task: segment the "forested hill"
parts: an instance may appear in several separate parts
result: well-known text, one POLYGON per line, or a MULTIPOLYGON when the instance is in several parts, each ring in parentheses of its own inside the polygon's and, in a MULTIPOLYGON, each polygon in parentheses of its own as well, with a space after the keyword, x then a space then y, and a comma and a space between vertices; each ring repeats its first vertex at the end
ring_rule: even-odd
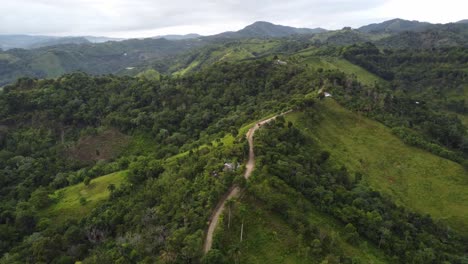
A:
MULTIPOLYGON (((1 201, 0 230, 2 263, 70 263, 159 262, 170 263, 234 261, 240 257, 250 259, 249 244, 237 244, 229 234, 241 227, 236 223, 253 223, 253 212, 260 210, 267 219, 276 219, 274 226, 246 226, 246 241, 254 241, 253 232, 292 232, 280 247, 301 249, 276 252, 292 258, 316 260, 332 259, 345 261, 377 259, 382 262, 394 263, 461 262, 466 252, 463 230, 467 227, 466 219, 454 211, 455 222, 425 216, 425 209, 409 203, 402 207, 379 193, 380 187, 367 180, 377 176, 372 173, 348 172, 347 164, 317 142, 301 124, 310 124, 321 121, 315 109, 324 91, 332 92, 338 101, 350 108, 388 123, 395 128, 395 135, 421 148, 436 154, 454 160, 455 178, 462 174, 465 155, 457 140, 466 138, 466 127, 441 108, 413 110, 418 112, 381 111, 405 104, 408 100, 382 84, 364 85, 359 80, 364 74, 353 75, 328 67, 319 67, 315 55, 302 61, 295 56, 282 58, 287 63, 279 63, 276 56, 238 62, 218 62, 199 71, 176 77, 162 75, 158 78, 105 76, 94 77, 81 73, 65 75, 53 80, 22 79, 4 88, 0 95, 0 126, 1 201), (234 170, 226 169, 226 163, 244 164, 248 150, 244 136, 246 125, 269 115, 291 109, 306 114, 305 120, 298 122, 281 122, 261 134, 258 150, 260 168, 247 188, 247 198, 255 201, 247 207, 242 199, 232 204, 233 230, 224 225, 215 238, 214 249, 203 257, 202 243, 208 219, 218 200, 234 183, 245 187, 241 168, 234 170), (315 212, 315 219, 332 219, 333 227, 312 219, 307 212, 315 212), (424 122, 420 122, 416 113, 425 113, 424 122), (440 140, 447 135, 454 135, 446 140, 440 140), (333 230, 343 230, 333 236, 333 230)), ((272 238, 264 238, 256 247, 268 246, 272 238)), ((443 199, 442 204, 452 207, 452 201, 443 199)), ((267 259, 268 255, 257 252, 259 259, 267 259)))
POLYGON ((11 82, 17 78, 24 76, 40 78, 54 78, 66 73, 81 71, 88 73, 97 75, 114 73, 128 69, 143 61, 148 60, 167 58, 202 45, 204 41, 193 41, 187 40, 171 41, 164 39, 149 39, 139 40, 136 39, 118 42, 109 42, 96 44, 68 45, 60 45, 30 50, 14 49, 0 53, 0 85, 4 85, 11 82))
MULTIPOLYGON (((159 242, 155 241, 152 259, 166 251, 172 255, 181 251, 179 242, 170 246, 164 241, 182 236, 192 236, 194 240, 200 237, 206 219, 219 196, 229 187, 233 175, 221 178, 205 177, 208 168, 216 169, 223 161, 212 152, 205 153, 204 159, 189 162, 183 167, 167 167, 166 180, 156 181, 161 171, 162 158, 169 157, 183 150, 189 150, 231 132, 235 135, 241 125, 287 105, 293 94, 305 93, 312 85, 297 86, 297 82, 310 78, 319 73, 307 73, 298 66, 279 67, 270 61, 260 61, 234 65, 221 65, 185 78, 164 78, 159 81, 149 81, 125 77, 92 77, 82 74, 66 75, 55 80, 20 79, 15 85, 6 87, 1 95, 2 153, 2 179, 1 251, 11 253, 2 260, 8 263, 30 259, 33 263, 85 258, 95 242, 103 243, 105 238, 115 237, 120 231, 140 232, 148 228, 154 229, 152 235, 165 237, 159 242), (54 190, 108 173, 134 167, 149 163, 156 168, 150 173, 145 165, 128 176, 130 182, 113 194, 117 202, 108 204, 101 210, 112 210, 112 219, 96 219, 92 216, 82 221, 66 222, 62 225, 52 224, 58 221, 40 212, 57 202, 49 196, 54 190), (123 219, 147 213, 146 202, 152 203, 151 207, 159 207, 160 220, 141 225, 140 220, 128 221, 123 219), (148 180, 166 191, 154 192, 153 188, 147 189, 159 196, 152 202, 144 198, 149 192, 143 191, 148 180), (176 189, 183 196, 193 197, 175 206, 176 189), (34 233, 37 239, 28 242, 22 239, 34 233), (178 184, 173 186, 170 174, 179 177, 178 184), (106 146, 104 145, 117 139, 122 145, 106 146), (141 193, 143 197, 126 198, 131 193, 141 193), (186 207, 196 205, 190 215, 186 215, 186 207), (75 248, 74 252, 66 253, 70 248, 75 248), (177 212, 171 212, 172 208, 179 208, 177 212), (62 231, 68 230, 65 238, 62 231), (117 129, 113 134, 108 132, 117 129)), ((242 148, 230 150, 221 156, 231 159, 242 159, 242 148)), ((199 253, 193 248, 177 257, 190 259, 199 257, 199 253)), ((195 247, 191 241, 185 241, 189 247, 195 247)), ((142 253, 141 258, 149 253, 142 249, 142 253)), ((105 240, 112 244, 118 241, 105 240)))
MULTIPOLYGON (((19 36, 7 38, 8 36, 3 37, 4 41, 20 39, 24 42, 30 41, 29 48, 40 47, 36 49, 10 49, 0 53, 0 86, 10 83, 19 77, 54 78, 66 73, 81 71, 94 75, 117 73, 132 75, 134 73, 133 68, 149 61, 168 59, 192 49, 210 44, 215 44, 229 40, 235 40, 249 38, 268 38, 285 37, 297 34, 311 34, 326 31, 322 29, 310 29, 287 27, 264 22, 258 22, 236 32, 228 32, 213 36, 203 37, 197 35, 177 36, 171 35, 152 38, 117 41, 110 41, 103 43, 90 43, 85 37, 72 39, 68 38, 58 38, 50 39, 46 37, 36 38, 25 36, 19 36), (37 39, 37 44, 33 41, 37 39)), ((170 60, 164 60, 164 69, 171 66, 170 60)))
POLYGON ((14 49, 0 53, 0 74, 3 87, 0 91, 0 264, 21 263, 384 263, 466 263, 468 259, 468 97, 468 56, 466 28, 463 24, 429 25, 397 20, 363 30, 344 29, 319 33, 261 22, 243 30, 246 36, 202 37, 173 41, 162 38, 77 45, 61 45, 31 50, 14 49), (203 244, 212 213, 233 187, 239 188, 241 196, 227 200, 213 237, 212 249, 204 255, 203 244), (280 113, 288 113, 258 127, 253 140, 255 169, 247 182, 243 176, 250 148, 245 136, 251 126, 280 113))
POLYGON ((283 37, 287 37, 293 35, 309 34, 322 33, 327 31, 327 30, 320 28, 311 29, 307 28, 296 28, 287 26, 277 25, 267 22, 262 21, 258 21, 236 32, 226 32, 209 37, 212 38, 266 38, 283 37))
POLYGON ((391 20, 385 21, 381 23, 376 23, 364 26, 359 28, 358 30, 363 32, 370 33, 398 33, 408 31, 423 31, 429 28, 434 26, 433 24, 425 22, 414 21, 410 21, 401 19, 393 19, 391 20))
MULTIPOLYGON (((212 49, 223 48, 227 44, 234 46, 253 39, 264 42, 263 53, 251 53, 252 57, 262 57, 266 52, 273 53, 289 53, 294 50, 294 46, 323 45, 345 46, 355 44, 371 42, 382 48, 392 49, 397 48, 404 49, 458 47, 465 47, 468 42, 468 23, 431 24, 397 19, 367 26, 357 29, 345 28, 341 30, 328 31, 320 28, 311 29, 288 27, 265 22, 256 22, 236 32, 225 32, 217 35, 202 37, 195 34, 187 38, 182 36, 168 36, 161 38, 135 39, 119 41, 110 41, 102 43, 88 43, 87 39, 98 42, 103 39, 89 37, 75 38, 44 39, 39 43, 52 45, 35 49, 11 49, 4 51, 0 51, 0 86, 13 82, 19 77, 54 78, 64 74, 79 71, 94 75, 104 74, 137 75, 140 71, 152 68, 164 74, 171 74, 177 65, 174 61, 190 58, 192 52, 201 52, 205 49, 212 49), (269 41, 280 41, 284 44, 269 50, 269 41)), ((31 48, 36 44, 32 43, 31 48)))

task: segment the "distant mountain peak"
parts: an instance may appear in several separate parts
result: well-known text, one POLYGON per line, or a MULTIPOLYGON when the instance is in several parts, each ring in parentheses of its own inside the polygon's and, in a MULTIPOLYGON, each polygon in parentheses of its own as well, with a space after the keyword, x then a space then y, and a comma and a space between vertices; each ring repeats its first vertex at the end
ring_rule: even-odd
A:
POLYGON ((426 22, 422 22, 414 20, 407 20, 399 18, 389 20, 379 23, 375 23, 364 26, 357 29, 362 32, 369 33, 398 33, 408 31, 421 31, 427 28, 433 24, 426 22))
POLYGON ((236 32, 227 32, 216 35, 216 37, 239 38, 262 37, 260 38, 271 37, 285 37, 298 34, 310 34, 321 33, 326 31, 325 29, 317 28, 313 29, 307 28, 298 28, 274 24, 270 22, 264 21, 257 21, 236 32))
POLYGON ((255 21, 255 22, 250 25, 250 26, 257 25, 267 24, 268 25, 276 25, 272 23, 267 21, 255 21))

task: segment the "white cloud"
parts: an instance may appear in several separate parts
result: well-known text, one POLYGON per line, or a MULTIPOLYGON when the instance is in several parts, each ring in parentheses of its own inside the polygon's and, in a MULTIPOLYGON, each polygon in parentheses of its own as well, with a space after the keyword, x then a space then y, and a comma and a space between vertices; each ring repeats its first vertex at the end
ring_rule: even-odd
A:
POLYGON ((434 23, 445 23, 454 22, 468 18, 468 1, 464 0, 446 0, 442 1, 438 0, 389 0, 383 5, 369 12, 369 16, 375 19, 379 19, 383 20, 396 17, 404 19, 424 21, 434 23))
POLYGON ((37 34, 60 35, 102 35, 132 37, 138 37, 168 34, 198 33, 203 34, 212 34, 229 30, 237 30, 250 23, 259 20, 300 27, 323 27, 333 29, 349 26, 355 27, 372 22, 381 21, 385 19, 399 17, 407 19, 418 19, 433 22, 445 22, 459 20, 465 18, 464 11, 468 10, 466 1, 447 0, 443 2, 434 1, 386 0, 294 0, 288 1, 268 0, 203 0, 199 1, 181 0, 13 0, 3 0, 1 5, 2 15, 0 19, 0 34, 37 34))

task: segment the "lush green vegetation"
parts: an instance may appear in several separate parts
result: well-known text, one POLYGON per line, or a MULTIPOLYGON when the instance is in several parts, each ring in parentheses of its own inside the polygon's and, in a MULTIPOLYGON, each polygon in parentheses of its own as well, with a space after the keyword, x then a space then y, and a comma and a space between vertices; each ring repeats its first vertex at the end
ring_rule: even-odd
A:
MULTIPOLYGON (((338 101, 347 107, 379 121, 390 127, 395 129, 395 133, 404 138, 406 142, 423 148, 436 154, 463 164, 466 154, 467 130, 457 115, 450 113, 447 109, 438 99, 437 93, 430 92, 443 86, 447 85, 447 90, 456 89, 462 84, 463 77, 445 82, 433 76, 423 80, 414 78, 408 82, 413 85, 411 89, 407 88, 398 80, 393 80, 393 70, 387 70, 383 68, 379 68, 372 71, 386 79, 391 78, 392 83, 378 83, 373 86, 362 86, 358 88, 351 88, 353 80, 343 74, 335 76, 333 85, 329 85, 328 91, 333 93, 338 101), (407 134, 406 127, 417 133, 407 134), (420 93, 415 87, 419 87, 420 91, 425 91, 420 93), (430 85, 427 80, 433 80, 430 85)), ((363 56, 353 54, 357 53, 370 54, 367 56, 383 56, 377 48, 371 44, 360 46, 353 46, 342 51, 349 60, 353 61, 363 56)), ((368 60, 363 67, 371 68, 372 60, 368 60)), ((459 98, 462 106, 464 103, 464 97, 459 98)), ((457 66, 456 60, 451 65, 457 66)))
POLYGON ((97 44, 63 45, 53 46, 30 50, 14 49, 2 52, 0 50, 0 86, 13 82, 19 77, 54 78, 66 73, 81 71, 92 74, 126 73, 126 68, 140 65, 142 61, 167 58, 186 51, 190 49, 204 45, 205 41, 192 41, 188 40, 172 41, 164 39, 149 39, 139 40, 135 39, 118 42, 109 42, 97 44))
MULTIPOLYGON (((290 203, 277 192, 269 190, 268 186, 275 186, 280 189, 286 189, 278 186, 286 184, 300 192, 320 210, 334 216, 350 229, 369 239, 396 262, 407 263, 423 263, 462 262, 466 253, 465 240, 452 232, 448 229, 434 223, 431 217, 417 214, 394 204, 391 199, 375 191, 361 182, 361 176, 354 175, 354 181, 346 167, 330 159, 330 153, 321 149, 317 141, 297 128, 278 117, 277 122, 267 125, 264 130, 260 130, 257 139, 258 170, 257 183, 251 186, 252 191, 273 210, 281 214, 292 223, 297 225, 297 230, 303 230, 301 234, 307 239, 308 235, 312 240, 318 238, 319 233, 304 216, 303 212, 307 212, 306 208, 292 209, 290 203)), ((326 244, 323 239, 320 244, 324 252, 318 256, 326 255, 326 244)), ((337 258, 344 262, 350 261, 340 254, 337 258)), ((311 112, 306 111, 306 120, 310 117, 315 111, 311 112)))
POLYGON ((268 184, 266 178, 256 179, 249 187, 250 192, 239 201, 232 201, 224 213, 223 220, 223 226, 218 229, 214 248, 206 257, 207 262, 216 256, 228 263, 234 262, 263 263, 321 263, 322 258, 335 263, 338 259, 347 260, 352 260, 359 263, 388 263, 389 259, 368 241, 358 236, 350 226, 346 227, 338 221, 320 212, 300 194, 280 180, 276 178, 272 180, 273 175, 268 175, 268 184), (281 201, 288 210, 282 211, 275 210, 273 204, 263 202, 259 199, 271 201, 281 201), (298 223, 298 217, 304 218, 304 223, 298 223), (310 236, 311 228, 317 236, 310 236), (244 238, 240 241, 241 228, 244 238))
POLYGON ((39 216, 53 223, 63 223, 68 220, 79 220, 89 214, 91 210, 95 208, 101 202, 105 201, 109 196, 112 189, 117 188, 125 181, 125 172, 118 172, 99 177, 88 181, 86 180, 82 183, 57 190, 51 195, 48 197, 52 200, 50 206, 39 212, 39 216))
POLYGON ((372 41, 377 43, 395 33, 373 34, 344 29, 318 36, 302 35, 278 39, 247 37, 219 36, 173 43, 166 40, 137 40, 88 46, 78 45, 50 47, 32 51, 16 50, 0 53, 0 81, 4 84, 25 73, 38 77, 55 76, 55 80, 21 78, 0 90, 0 263, 201 263, 240 262, 267 263, 466 263, 468 225, 467 168, 468 142, 465 100, 467 71, 466 48, 457 47, 429 50, 382 50, 370 43, 347 46, 342 45, 372 41), (209 217, 219 200, 233 184, 241 185, 244 196, 229 205, 215 239, 214 249, 203 257, 202 246, 209 217), (241 177, 243 165, 233 170, 224 163, 243 164, 249 154, 244 135, 254 122, 290 109, 296 111, 259 130, 255 137, 256 169, 249 183, 241 177), (90 76, 84 73, 60 74, 77 70, 98 74, 113 72, 126 73, 128 65, 133 76, 90 76), (331 93, 333 99, 323 99, 326 93, 331 93), (239 237, 243 225, 243 242, 239 237))
POLYGON ((340 164, 345 164, 351 175, 358 174, 364 182, 376 190, 390 196, 396 203, 423 214, 429 214, 435 219, 449 224, 452 229, 468 232, 468 210, 466 202, 468 195, 466 191, 468 183, 468 173, 461 165, 407 145, 395 136, 390 129, 379 123, 353 113, 340 106, 332 99, 328 99, 316 105, 313 118, 309 118, 301 113, 295 113, 288 116, 289 120, 302 129, 306 130, 310 136, 314 138, 321 147, 331 153, 331 159, 340 164))
MULTIPOLYGON (((309 85, 298 85, 323 73, 311 72, 298 65, 278 66, 268 59, 234 64, 222 63, 207 70, 182 78, 162 78, 158 80, 143 78, 113 77, 90 77, 83 74, 66 75, 55 80, 43 80, 21 79, 14 85, 6 87, 0 96, 2 131, 1 150, 2 174, 2 212, 0 222, 2 226, 2 241, 9 241, 2 245, 2 253, 19 244, 12 252, 17 252, 6 262, 33 254, 29 252, 36 240, 20 243, 26 237, 36 232, 60 234, 67 225, 48 226, 40 218, 42 209, 48 207, 52 201, 49 196, 57 189, 89 180, 93 183, 93 178, 140 164, 138 156, 143 155, 152 160, 163 160, 176 154, 190 151, 186 155, 167 163, 167 172, 170 176, 163 177, 165 186, 157 203, 146 206, 154 207, 163 200, 171 201, 169 189, 185 190, 189 186, 177 187, 173 181, 175 176, 193 180, 196 174, 207 181, 212 181, 214 172, 227 161, 243 161, 242 147, 235 147, 233 135, 237 136, 238 127, 269 114, 287 108, 293 95, 306 93, 314 89, 309 85), (186 162, 188 171, 184 171, 183 160, 191 159, 194 151, 202 153, 209 152, 211 146, 234 151, 234 155, 207 157, 202 161, 213 166, 206 170, 204 165, 196 165, 191 161, 186 162), (115 142, 131 146, 124 149, 98 147, 108 145, 101 142, 115 142), (120 132, 106 132, 116 130, 120 132)), ((126 230, 118 228, 117 223, 100 226, 98 217, 121 215, 115 220, 123 221, 123 213, 128 213, 130 208, 143 210, 146 197, 122 198, 122 203, 109 202, 111 213, 103 215, 99 211, 76 224, 89 240, 76 242, 89 249, 89 241, 102 242, 90 237, 93 233, 114 237, 125 235, 126 230)), ((229 185, 230 180, 220 177, 223 184, 205 183, 194 186, 194 196, 201 192, 206 195, 198 210, 202 211, 194 227, 183 232, 184 236, 197 233, 198 238, 202 237, 206 219, 217 199, 229 185)), ((129 173, 129 185, 123 185, 123 193, 128 196, 141 191, 148 173, 139 170, 134 177, 129 173)), ((165 245, 149 256, 155 257, 165 248, 171 252, 178 252, 180 244, 170 250, 165 245)), ((52 261, 51 255, 44 256, 38 253, 36 260, 52 261)), ((168 216, 161 224, 173 225, 175 220, 168 216)), ((58 248, 54 255, 60 257, 66 248, 58 248)), ((75 260, 83 257, 82 253, 69 256, 75 260)), ((138 256, 142 259, 150 253, 144 250, 138 256)), ((176 234, 179 227, 175 226, 169 229, 176 234)), ((185 258, 199 258, 198 254, 190 255, 185 258)), ((140 166, 145 167, 152 162, 146 161, 140 166)), ((185 219, 183 223, 192 223, 192 219, 185 219)), ((51 208, 61 207, 61 201, 51 208)), ((59 243, 66 247, 73 244, 59 243)), ((150 176, 160 174, 152 171, 150 176)), ((129 228, 133 224, 125 221, 129 228)), ((87 204, 84 196, 82 203, 87 204)), ((88 209, 95 205, 91 202, 88 209)))

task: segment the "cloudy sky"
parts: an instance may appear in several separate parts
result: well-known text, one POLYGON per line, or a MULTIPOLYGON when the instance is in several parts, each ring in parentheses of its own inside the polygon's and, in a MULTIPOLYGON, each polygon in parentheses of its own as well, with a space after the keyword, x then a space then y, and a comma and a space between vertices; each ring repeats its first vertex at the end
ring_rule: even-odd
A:
POLYGON ((0 0, 0 34, 21 34, 66 35, 101 35, 115 37, 144 37, 168 34, 198 33, 204 35, 208 35, 230 30, 238 30, 255 21, 267 21, 279 24, 301 27, 336 29, 345 26, 355 27, 398 17, 405 19, 442 23, 452 22, 468 18, 468 0, 299 0, 166 0, 0 0))

